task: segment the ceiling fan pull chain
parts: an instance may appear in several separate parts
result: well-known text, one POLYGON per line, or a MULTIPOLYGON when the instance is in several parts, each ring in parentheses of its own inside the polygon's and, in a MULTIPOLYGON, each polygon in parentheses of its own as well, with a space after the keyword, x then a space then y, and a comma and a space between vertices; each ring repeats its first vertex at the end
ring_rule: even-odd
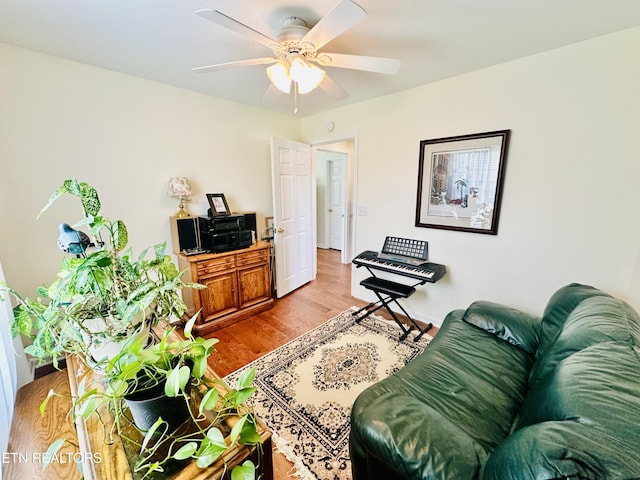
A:
POLYGON ((294 86, 294 114, 297 114, 298 108, 297 104, 298 98, 298 85, 296 81, 292 82, 294 86))

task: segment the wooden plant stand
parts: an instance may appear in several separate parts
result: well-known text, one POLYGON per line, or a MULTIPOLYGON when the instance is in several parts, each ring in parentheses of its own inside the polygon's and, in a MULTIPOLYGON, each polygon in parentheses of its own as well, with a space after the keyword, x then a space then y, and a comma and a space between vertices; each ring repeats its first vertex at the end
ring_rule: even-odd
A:
MULTIPOLYGON (((132 466, 138 453, 134 443, 121 439, 115 430, 111 433, 114 421, 113 416, 105 404, 98 409, 102 424, 95 414, 86 419, 79 418, 76 422, 76 427, 84 477, 87 480, 134 480, 141 475, 132 471, 132 466)), ((265 480, 273 480, 271 433, 263 423, 258 420, 262 442, 260 455, 257 447, 251 447, 236 445, 225 452, 223 456, 208 468, 202 469, 196 466, 195 461, 187 462, 185 466, 171 473, 155 473, 153 479, 190 480, 202 480, 207 479, 222 480, 230 478, 230 470, 250 458, 259 467, 258 474, 265 480)), ((86 384, 97 385, 97 374, 87 367, 75 356, 68 356, 67 365, 71 394, 75 396, 78 391, 78 385, 84 379, 86 384)), ((140 443, 143 437, 132 427, 126 435, 139 435, 135 440, 140 443)), ((220 379, 209 366, 207 376, 212 379, 220 379)), ((225 394, 228 390, 220 380, 220 395, 225 394)))

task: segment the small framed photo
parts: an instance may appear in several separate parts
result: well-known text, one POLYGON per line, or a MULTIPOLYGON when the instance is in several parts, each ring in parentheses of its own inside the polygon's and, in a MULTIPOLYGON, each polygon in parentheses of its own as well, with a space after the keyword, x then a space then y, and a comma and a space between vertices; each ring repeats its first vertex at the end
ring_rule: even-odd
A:
POLYGON ((420 146, 415 226, 420 227, 435 228, 496 235, 497 233, 509 136, 510 130, 497 131, 421 141, 420 146))
POLYGON ((224 193, 207 193, 206 196, 208 200, 211 210, 211 215, 214 216, 226 215, 230 215, 230 211, 224 193))

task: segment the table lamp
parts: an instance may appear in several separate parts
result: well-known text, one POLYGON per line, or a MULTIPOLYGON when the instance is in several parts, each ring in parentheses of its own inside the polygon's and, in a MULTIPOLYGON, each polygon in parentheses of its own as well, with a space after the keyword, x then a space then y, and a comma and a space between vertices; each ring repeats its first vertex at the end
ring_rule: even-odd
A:
POLYGON ((192 195, 191 186, 187 177, 172 177, 169 181, 167 195, 171 197, 177 197, 180 199, 179 210, 174 216, 178 218, 185 218, 191 216, 184 208, 184 197, 192 195))

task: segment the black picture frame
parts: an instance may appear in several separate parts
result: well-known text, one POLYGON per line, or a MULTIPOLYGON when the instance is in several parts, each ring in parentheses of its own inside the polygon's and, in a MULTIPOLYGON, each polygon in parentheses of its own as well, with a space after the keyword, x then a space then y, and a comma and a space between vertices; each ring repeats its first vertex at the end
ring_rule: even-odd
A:
POLYGON ((231 213, 229 208, 224 193, 207 193, 206 196, 210 206, 211 212, 211 216, 217 216, 230 215, 231 213))
POLYGON ((497 235, 510 130, 495 131, 427 140, 422 140, 420 144, 415 226, 486 234, 497 235))

